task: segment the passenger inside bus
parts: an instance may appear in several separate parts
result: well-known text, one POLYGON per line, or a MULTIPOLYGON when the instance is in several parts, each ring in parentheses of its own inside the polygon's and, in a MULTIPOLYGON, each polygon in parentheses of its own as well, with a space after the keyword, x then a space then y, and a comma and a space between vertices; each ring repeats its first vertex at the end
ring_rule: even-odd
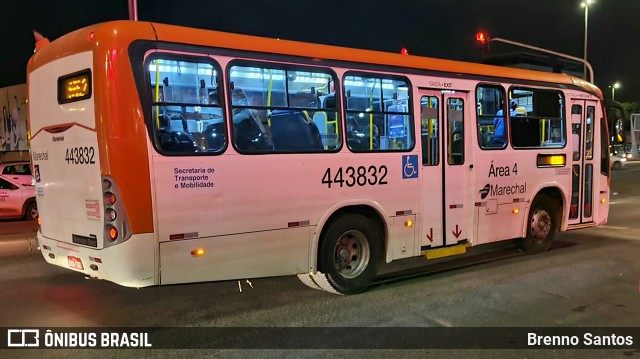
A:
MULTIPOLYGON (((495 147, 499 147, 503 146, 506 142, 503 110, 502 109, 496 112, 496 116, 493 121, 494 127, 494 133, 487 146, 495 147)), ((516 110, 517 106, 517 102, 515 100, 511 100, 509 105, 510 111, 510 116, 516 116, 517 114, 516 110)))
POLYGON ((266 151, 272 151, 274 147, 262 123, 256 119, 251 110, 246 106, 250 105, 246 94, 241 88, 234 88, 231 95, 233 114, 233 134, 235 147, 241 151, 257 152, 266 151))

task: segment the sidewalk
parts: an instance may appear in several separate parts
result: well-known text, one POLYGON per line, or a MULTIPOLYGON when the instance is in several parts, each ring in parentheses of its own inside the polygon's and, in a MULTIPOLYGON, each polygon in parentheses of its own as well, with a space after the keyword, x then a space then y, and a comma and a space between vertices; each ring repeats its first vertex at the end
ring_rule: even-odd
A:
POLYGON ((0 258, 5 257, 23 256, 36 254, 39 252, 36 237, 37 224, 27 221, 0 221, 0 258))

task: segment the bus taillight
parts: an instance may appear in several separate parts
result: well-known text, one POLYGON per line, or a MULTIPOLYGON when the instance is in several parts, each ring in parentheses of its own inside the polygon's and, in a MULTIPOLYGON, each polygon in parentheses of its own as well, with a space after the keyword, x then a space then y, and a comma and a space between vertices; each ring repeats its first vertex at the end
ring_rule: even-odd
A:
POLYGON ((131 231, 127 219, 127 214, 117 182, 113 177, 103 176, 102 181, 103 207, 104 233, 103 235, 104 239, 103 243, 105 247, 116 245, 127 240, 131 237, 131 231))
POLYGON ((113 226, 110 225, 106 228, 108 228, 109 238, 113 241, 115 241, 118 237, 118 230, 113 226))
POLYGON ((105 192, 104 195, 104 200, 105 204, 111 206, 115 204, 116 200, 116 195, 111 192, 105 192))
POLYGON ((112 222, 116 220, 117 216, 117 212, 113 209, 111 208, 107 208, 105 211, 105 216, 107 220, 112 222))

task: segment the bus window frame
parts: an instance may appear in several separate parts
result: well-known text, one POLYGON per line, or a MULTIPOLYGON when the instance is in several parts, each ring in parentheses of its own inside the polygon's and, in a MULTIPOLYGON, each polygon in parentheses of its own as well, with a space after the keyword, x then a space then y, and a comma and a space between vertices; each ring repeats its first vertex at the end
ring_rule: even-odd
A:
MULTIPOLYGON (((481 150, 494 151, 507 149, 510 145, 510 124, 507 115, 509 113, 506 98, 507 98, 508 90, 503 84, 491 82, 478 82, 475 87, 474 92, 474 103, 476 103, 475 114, 476 121, 475 125, 476 129, 476 144, 481 150), (504 131, 505 141, 504 145, 492 147, 494 146, 481 145, 480 140, 481 136, 480 132, 479 119, 477 104, 478 99, 477 94, 480 87, 485 87, 500 88, 502 95, 501 104, 500 108, 503 112, 503 122, 505 127, 504 131)), ((494 113, 493 118, 496 117, 494 113)))
MULTIPOLYGON (((225 113, 228 117, 227 121, 229 138, 227 144, 231 143, 231 146, 240 154, 247 155, 288 154, 316 154, 337 153, 343 148, 343 138, 342 134, 343 130, 341 114, 341 106, 338 98, 341 92, 337 85, 340 84, 339 77, 333 68, 328 66, 316 66, 299 63, 287 63, 255 58, 237 58, 228 62, 224 70, 225 80, 225 92, 224 96, 225 100, 229 105, 225 113), (233 119, 232 90, 230 90, 231 78, 230 74, 231 70, 234 66, 247 67, 253 67, 286 71, 303 71, 323 73, 331 76, 334 82, 334 93, 336 97, 336 106, 335 110, 337 118, 338 134, 339 144, 332 150, 305 151, 275 150, 254 152, 239 150, 233 141, 234 131, 232 123, 233 119)), ((241 108, 272 110, 308 110, 308 108, 296 107, 244 105, 241 108)), ((318 107, 318 111, 326 110, 326 108, 318 107)), ((289 94, 287 90, 286 97, 288 102, 289 94)))
MULTIPOLYGON (((509 94, 514 90, 522 90, 534 92, 538 91, 541 92, 548 92, 560 94, 560 100, 563 108, 560 111, 561 118, 564 122, 564 144, 561 146, 513 146, 512 135, 510 130, 509 135, 509 139, 511 143, 511 147, 515 150, 538 150, 542 149, 551 150, 556 150, 565 149, 567 146, 569 141, 568 137, 572 127, 566 125, 571 123, 571 119, 567 117, 568 106, 565 94, 561 89, 548 87, 543 87, 527 86, 524 84, 511 84, 507 90, 507 94, 509 94)), ((510 111, 507 110, 510 128, 511 126, 511 118, 510 111)), ((581 157, 583 154, 583 149, 581 149, 581 157)), ((539 115, 534 117, 540 119, 539 115)), ((530 118, 534 116, 526 116, 530 118)))
POLYGON ((179 156, 217 156, 225 153, 229 143, 229 130, 226 116, 228 116, 225 103, 219 101, 218 106, 209 106, 220 108, 223 116, 222 122, 224 126, 225 134, 227 138, 224 145, 217 151, 201 151, 197 152, 185 151, 168 151, 161 148, 159 144, 159 140, 157 131, 153 116, 153 106, 201 106, 201 104, 175 103, 170 103, 164 102, 154 105, 154 102, 149 100, 153 95, 153 89, 151 85, 151 74, 148 69, 152 61, 159 59, 190 62, 195 63, 207 63, 211 64, 214 70, 218 71, 217 81, 218 99, 223 99, 219 91, 224 89, 225 80, 223 70, 219 63, 214 57, 199 53, 177 53, 172 50, 154 48, 156 49, 151 49, 145 54, 142 68, 143 76, 143 86, 144 92, 140 97, 141 101, 146 101, 147 106, 143 105, 145 117, 145 122, 149 130, 153 146, 156 152, 164 156, 172 157, 179 156))
MULTIPOLYGON (((381 149, 365 151, 361 151, 355 150, 346 145, 349 151, 353 153, 398 153, 411 152, 415 149, 416 143, 416 129, 413 99, 413 86, 408 76, 401 75, 382 72, 368 71, 364 71, 359 69, 357 70, 348 70, 343 73, 340 84, 341 89, 344 93, 342 110, 343 109, 344 126, 346 129, 346 122, 348 109, 346 105, 346 93, 344 87, 344 82, 346 77, 351 76, 393 80, 403 81, 407 84, 408 90, 408 112, 407 114, 410 118, 409 124, 410 128, 408 130, 411 136, 412 145, 403 149, 393 149, 381 150, 381 149)), ((372 111, 373 114, 377 114, 385 116, 390 113, 383 110, 384 111, 372 111)), ((344 142, 347 143, 347 135, 345 130, 344 137, 344 142)), ((384 102, 384 98, 380 99, 384 102)))

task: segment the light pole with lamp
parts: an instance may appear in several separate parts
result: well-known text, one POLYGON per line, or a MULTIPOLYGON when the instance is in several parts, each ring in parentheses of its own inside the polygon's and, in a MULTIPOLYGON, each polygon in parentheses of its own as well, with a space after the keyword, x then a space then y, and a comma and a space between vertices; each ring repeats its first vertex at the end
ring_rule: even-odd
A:
MULTIPOLYGON (((584 60, 586 63, 587 59, 587 41, 588 35, 587 37, 588 31, 587 32, 588 26, 588 14, 589 6, 594 3, 594 0, 583 0, 580 5, 585 9, 584 14, 584 19, 585 17, 584 24, 584 60)), ((586 80, 587 76, 587 70, 585 66, 584 73, 584 77, 586 80)))
POLYGON ((613 101, 615 101, 615 90, 620 88, 621 86, 622 85, 618 82, 616 82, 616 83, 608 87, 611 88, 612 100, 613 101))

